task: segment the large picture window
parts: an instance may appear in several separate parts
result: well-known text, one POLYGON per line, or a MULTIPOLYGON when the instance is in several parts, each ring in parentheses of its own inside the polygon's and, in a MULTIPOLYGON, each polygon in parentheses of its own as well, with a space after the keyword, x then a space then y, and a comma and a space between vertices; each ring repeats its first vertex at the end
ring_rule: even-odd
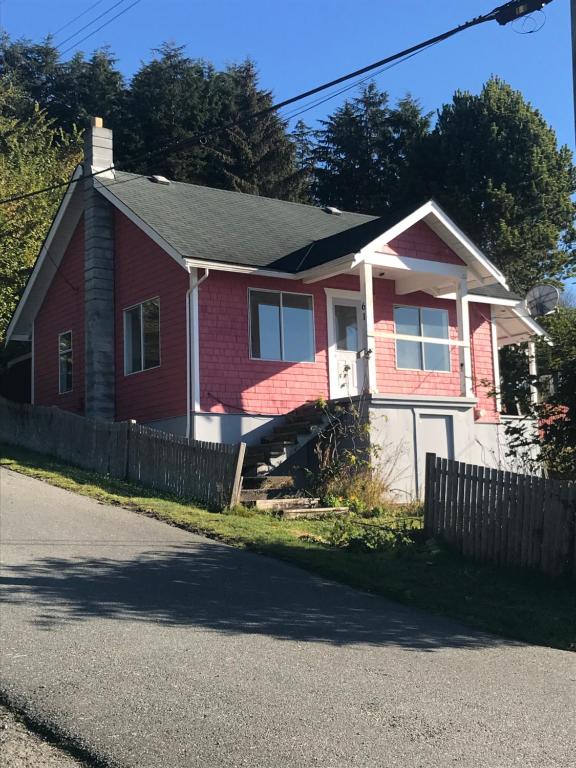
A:
POLYGON ((303 294, 254 290, 249 290, 250 332, 250 354, 252 358, 267 360, 288 361, 293 362, 314 361, 314 325, 312 296, 303 294))
POLYGON ((450 372, 449 322, 447 310, 400 306, 396 306, 394 310, 395 331, 397 335, 419 337, 413 341, 405 338, 396 340, 396 349, 397 367, 401 369, 408 369, 450 372), (426 341, 436 339, 442 341, 426 341))
POLYGON ((124 311, 124 336, 125 374, 130 374, 156 367, 160 365, 160 306, 159 299, 152 299, 130 308, 124 311))
POLYGON ((63 394, 72 391, 73 387, 73 360, 72 337, 72 331, 68 331, 63 333, 59 334, 58 341, 59 375, 59 394, 63 394))

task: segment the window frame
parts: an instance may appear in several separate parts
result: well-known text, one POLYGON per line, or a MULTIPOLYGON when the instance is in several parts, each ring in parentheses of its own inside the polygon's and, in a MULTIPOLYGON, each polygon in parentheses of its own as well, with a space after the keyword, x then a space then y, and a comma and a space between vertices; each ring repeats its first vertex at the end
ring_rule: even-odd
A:
POLYGON ((316 340, 315 317, 315 307, 313 294, 294 291, 287 291, 275 289, 254 287, 248 287, 247 302, 248 324, 248 345, 249 359, 255 361, 267 363, 316 364, 316 340), (311 302, 312 324, 312 348, 313 354, 311 360, 288 360, 283 357, 279 359, 269 359, 253 356, 252 351, 252 332, 251 293, 253 292, 279 294, 280 298, 280 345, 281 355, 284 355, 284 338, 282 312, 282 294, 294 295, 302 297, 310 298, 311 302))
POLYGON ((73 343, 73 331, 71 330, 64 331, 58 334, 58 345, 57 349, 58 355, 58 394, 61 395, 72 393, 74 389, 74 377, 73 366, 74 362, 73 343), (71 385, 69 389, 62 389, 62 379, 61 360, 64 355, 70 355, 71 379, 71 385), (62 337, 70 334, 70 349, 62 352, 60 348, 60 341, 62 337))
POLYGON ((400 371, 412 371, 424 373, 447 374, 453 374, 451 349, 453 342, 450 336, 450 317, 448 309, 427 306, 398 304, 394 303, 393 308, 394 338, 395 354, 395 361, 396 369, 400 371), (422 310, 430 310, 444 312, 446 316, 447 322, 448 337, 444 338, 436 337, 428 337, 423 335, 422 316, 422 310), (409 338, 410 334, 398 334, 396 329, 397 327, 395 316, 396 309, 417 309, 419 317, 419 325, 420 335, 409 338), (414 368, 402 367, 398 365, 398 341, 412 341, 420 345, 420 353, 422 361, 422 368, 414 368), (432 369, 425 368, 425 354, 424 345, 427 343, 439 344, 448 347, 448 358, 449 366, 448 370, 432 369))
POLYGON ((125 377, 134 375, 159 368, 162 364, 161 355, 161 309, 159 296, 155 296, 123 308, 123 345, 124 375, 125 377), (142 365, 145 359, 144 352, 144 329, 142 313, 143 313, 143 306, 148 303, 156 301, 158 305, 158 364, 147 368, 143 367, 137 370, 131 371, 128 370, 127 320, 127 313, 139 307, 140 309, 140 348, 142 365))

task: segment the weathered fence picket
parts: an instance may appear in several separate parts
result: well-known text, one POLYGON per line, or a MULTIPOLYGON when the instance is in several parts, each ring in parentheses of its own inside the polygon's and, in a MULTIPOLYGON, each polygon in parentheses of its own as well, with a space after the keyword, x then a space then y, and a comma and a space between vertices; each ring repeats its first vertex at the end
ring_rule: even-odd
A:
POLYGON ((566 573, 576 574, 576 484, 493 469, 440 458, 427 453, 426 464, 424 525, 428 534, 440 536, 453 545, 463 554, 481 561, 533 568, 555 575, 566 573))
POLYGON ((34 450, 57 458, 82 468, 133 482, 186 499, 193 500, 215 509, 220 509, 238 504, 241 487, 241 473, 245 448, 243 443, 232 445, 190 440, 131 422, 107 422, 93 421, 57 408, 26 405, 0 398, 0 441, 34 450))

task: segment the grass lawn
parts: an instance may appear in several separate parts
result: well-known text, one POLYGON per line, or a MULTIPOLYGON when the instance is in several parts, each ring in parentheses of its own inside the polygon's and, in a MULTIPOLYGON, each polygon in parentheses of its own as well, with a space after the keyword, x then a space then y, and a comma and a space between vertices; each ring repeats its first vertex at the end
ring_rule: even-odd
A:
MULTIPOLYGON (((227 543, 283 559, 326 577, 411 605, 449 616, 479 628, 514 639, 564 649, 576 650, 576 583, 572 580, 553 580, 539 573, 526 570, 497 568, 468 561, 443 548, 425 542, 402 544, 391 550, 380 552, 350 551, 325 543, 335 525, 335 521, 283 521, 267 514, 248 514, 244 511, 214 513, 121 481, 62 464, 56 460, 14 446, 0 445, 0 464, 24 474, 109 504, 116 504, 227 543)), ((365 521, 376 526, 394 523, 392 516, 365 521)))

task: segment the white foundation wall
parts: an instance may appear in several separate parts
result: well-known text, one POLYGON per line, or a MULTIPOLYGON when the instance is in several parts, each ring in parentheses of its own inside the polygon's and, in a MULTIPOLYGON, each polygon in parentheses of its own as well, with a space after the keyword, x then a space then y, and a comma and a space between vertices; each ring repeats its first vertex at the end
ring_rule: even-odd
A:
POLYGON ((401 501, 423 498, 425 478, 425 457, 427 452, 433 452, 444 458, 452 458, 458 461, 511 471, 523 472, 523 461, 511 459, 507 454, 505 424, 481 424, 474 422, 474 403, 460 402, 453 400, 416 400, 412 403, 398 402, 373 397, 369 407, 371 440, 376 449, 376 461, 396 500, 401 501))

